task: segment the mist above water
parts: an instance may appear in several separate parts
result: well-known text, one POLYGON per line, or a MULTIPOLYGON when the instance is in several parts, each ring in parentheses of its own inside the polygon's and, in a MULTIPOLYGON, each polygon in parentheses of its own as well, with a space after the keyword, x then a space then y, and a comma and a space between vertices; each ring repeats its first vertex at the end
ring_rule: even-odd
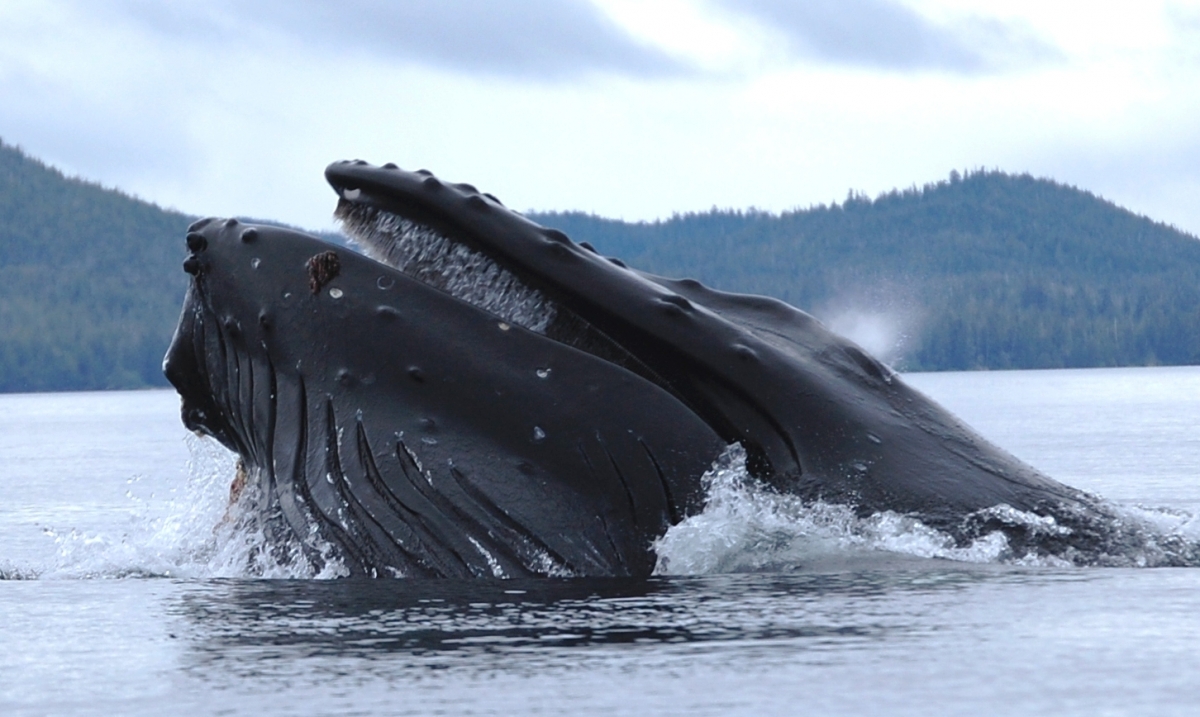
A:
POLYGON ((904 287, 883 280, 879 285, 860 291, 845 291, 837 298, 827 303, 815 313, 830 330, 854 342, 877 359, 894 367, 901 368, 905 351, 919 344, 918 336, 922 319, 922 311, 919 304, 904 287))
POLYGON ((887 364, 891 364, 901 358, 911 335, 905 330, 906 322, 896 316, 882 313, 852 310, 847 310, 836 314, 825 320, 827 327, 834 332, 856 343, 877 359, 887 364))

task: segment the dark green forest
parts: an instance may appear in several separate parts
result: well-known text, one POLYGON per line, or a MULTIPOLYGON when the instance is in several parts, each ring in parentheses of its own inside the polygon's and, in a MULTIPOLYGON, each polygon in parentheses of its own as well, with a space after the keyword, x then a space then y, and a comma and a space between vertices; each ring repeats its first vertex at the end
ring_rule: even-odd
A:
MULTIPOLYGON (((1200 363, 1200 241, 1079 190, 1042 179, 981 171, 871 199, 853 193, 842 203, 776 214, 751 210, 690 213, 651 223, 627 223, 579 213, 530 214, 535 219, 641 269, 666 275, 694 277, 720 289, 773 295, 810 311, 840 330, 851 319, 887 326, 880 349, 896 366, 911 370, 1060 367, 1200 363)), ((180 268, 185 228, 192 218, 82 180, 69 177, 0 142, 0 392, 165 386, 159 367, 180 309, 186 276, 180 268)))
POLYGON ((533 218, 647 272, 696 278, 718 289, 772 295, 809 311, 839 330, 839 317, 881 317, 896 328, 896 346, 885 346, 885 357, 904 370, 1043 368, 1200 363, 1200 241, 1173 228, 1129 212, 1087 192, 1043 179, 978 170, 919 188, 890 192, 873 199, 853 193, 842 203, 776 214, 754 211, 713 211, 678 215, 664 221, 632 224, 579 213, 536 214, 533 218))
POLYGON ((181 271, 186 228, 196 217, 169 210, 91 182, 69 177, 0 140, 0 392, 133 388, 168 385, 161 371, 162 359, 179 315, 188 276, 181 271))
POLYGON ((69 178, 10 146, 0 145, 0 392, 119 388, 166 384, 161 375, 161 360, 179 311, 187 278, 178 268, 182 255, 182 236, 192 219, 95 184, 69 178))

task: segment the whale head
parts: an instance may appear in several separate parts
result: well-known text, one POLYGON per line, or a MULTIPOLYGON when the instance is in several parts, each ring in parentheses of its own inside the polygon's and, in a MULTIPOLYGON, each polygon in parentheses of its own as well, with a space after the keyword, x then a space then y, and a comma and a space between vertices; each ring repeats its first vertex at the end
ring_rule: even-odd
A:
POLYGON ((992 446, 857 345, 831 332, 810 315, 773 299, 719 292, 688 279, 668 279, 637 271, 516 213, 470 185, 446 183, 430 173, 356 161, 331 164, 325 176, 339 198, 335 215, 361 252, 284 229, 211 219, 190 228, 185 268, 193 278, 164 370, 182 396, 184 423, 236 451, 297 535, 315 534, 339 546, 355 573, 409 575, 646 575, 653 569, 652 540, 703 505, 702 474, 731 443, 746 449, 748 471, 769 489, 854 505, 862 514, 888 510, 911 515, 966 540, 979 528, 968 516, 997 505, 1043 514, 1088 508, 1088 499, 992 446))

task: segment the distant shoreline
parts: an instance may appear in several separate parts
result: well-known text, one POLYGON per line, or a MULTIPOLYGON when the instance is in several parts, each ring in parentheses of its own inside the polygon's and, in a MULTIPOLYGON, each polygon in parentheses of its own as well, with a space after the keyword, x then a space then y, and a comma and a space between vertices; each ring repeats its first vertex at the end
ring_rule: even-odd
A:
MULTIPOLYGON (((662 221, 629 223, 577 212, 527 214, 638 269, 662 275, 695 278, 716 289, 776 297, 806 311, 901 371, 948 371, 1200 364, 1200 240, 1075 188, 1030 176, 981 171, 871 198, 851 192, 843 203, 779 213, 723 210, 683 214, 662 221)), ((183 237, 191 217, 61 173, 0 142, 0 392, 11 393, 166 387, 160 364, 174 329, 186 283, 183 237)))

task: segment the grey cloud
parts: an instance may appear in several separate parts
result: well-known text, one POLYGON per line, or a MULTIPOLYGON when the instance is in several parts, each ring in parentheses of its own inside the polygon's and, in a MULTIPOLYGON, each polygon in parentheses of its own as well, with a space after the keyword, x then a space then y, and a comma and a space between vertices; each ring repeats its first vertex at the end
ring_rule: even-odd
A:
POLYGON ((538 79, 562 80, 596 72, 646 76, 676 74, 689 69, 657 49, 638 43, 587 0, 523 0, 519 2, 496 2, 492 0, 339 0, 264 0, 257 2, 178 0, 168 5, 146 0, 115 0, 108 3, 108 12, 126 16, 164 35, 195 40, 250 39, 267 35, 284 35, 315 50, 340 54, 353 53, 388 60, 436 66, 465 72, 538 79))
POLYGON ((1172 61, 1178 65, 1191 67, 1200 66, 1200 6, 1189 3, 1170 2, 1165 6, 1166 21, 1173 40, 1173 46, 1170 52, 1172 61))
POLYGON ((1059 143, 1034 158, 1040 170, 1063 181, 1075 183, 1136 212, 1167 223, 1200 238, 1200 204, 1194 200, 1200 190, 1200 127, 1161 132, 1150 132, 1119 146, 1104 146, 1081 140, 1074 143, 1059 143))
POLYGON ((1060 53, 1021 27, 987 19, 975 18, 947 26, 938 25, 905 6, 886 0, 716 0, 717 4, 729 11, 755 19, 761 24, 784 34, 793 53, 835 63, 867 66, 904 71, 928 69, 967 73, 989 72, 1012 66, 1055 59, 1060 53))
POLYGON ((163 89, 134 81, 129 86, 113 87, 102 96, 80 91, 69 82, 37 72, 26 66, 8 64, 0 68, 0 124, 9 142, 21 145, 32 154, 70 172, 120 183, 139 177, 160 180, 174 178, 192 170, 197 148, 179 128, 185 125, 183 102, 163 101, 163 89))

